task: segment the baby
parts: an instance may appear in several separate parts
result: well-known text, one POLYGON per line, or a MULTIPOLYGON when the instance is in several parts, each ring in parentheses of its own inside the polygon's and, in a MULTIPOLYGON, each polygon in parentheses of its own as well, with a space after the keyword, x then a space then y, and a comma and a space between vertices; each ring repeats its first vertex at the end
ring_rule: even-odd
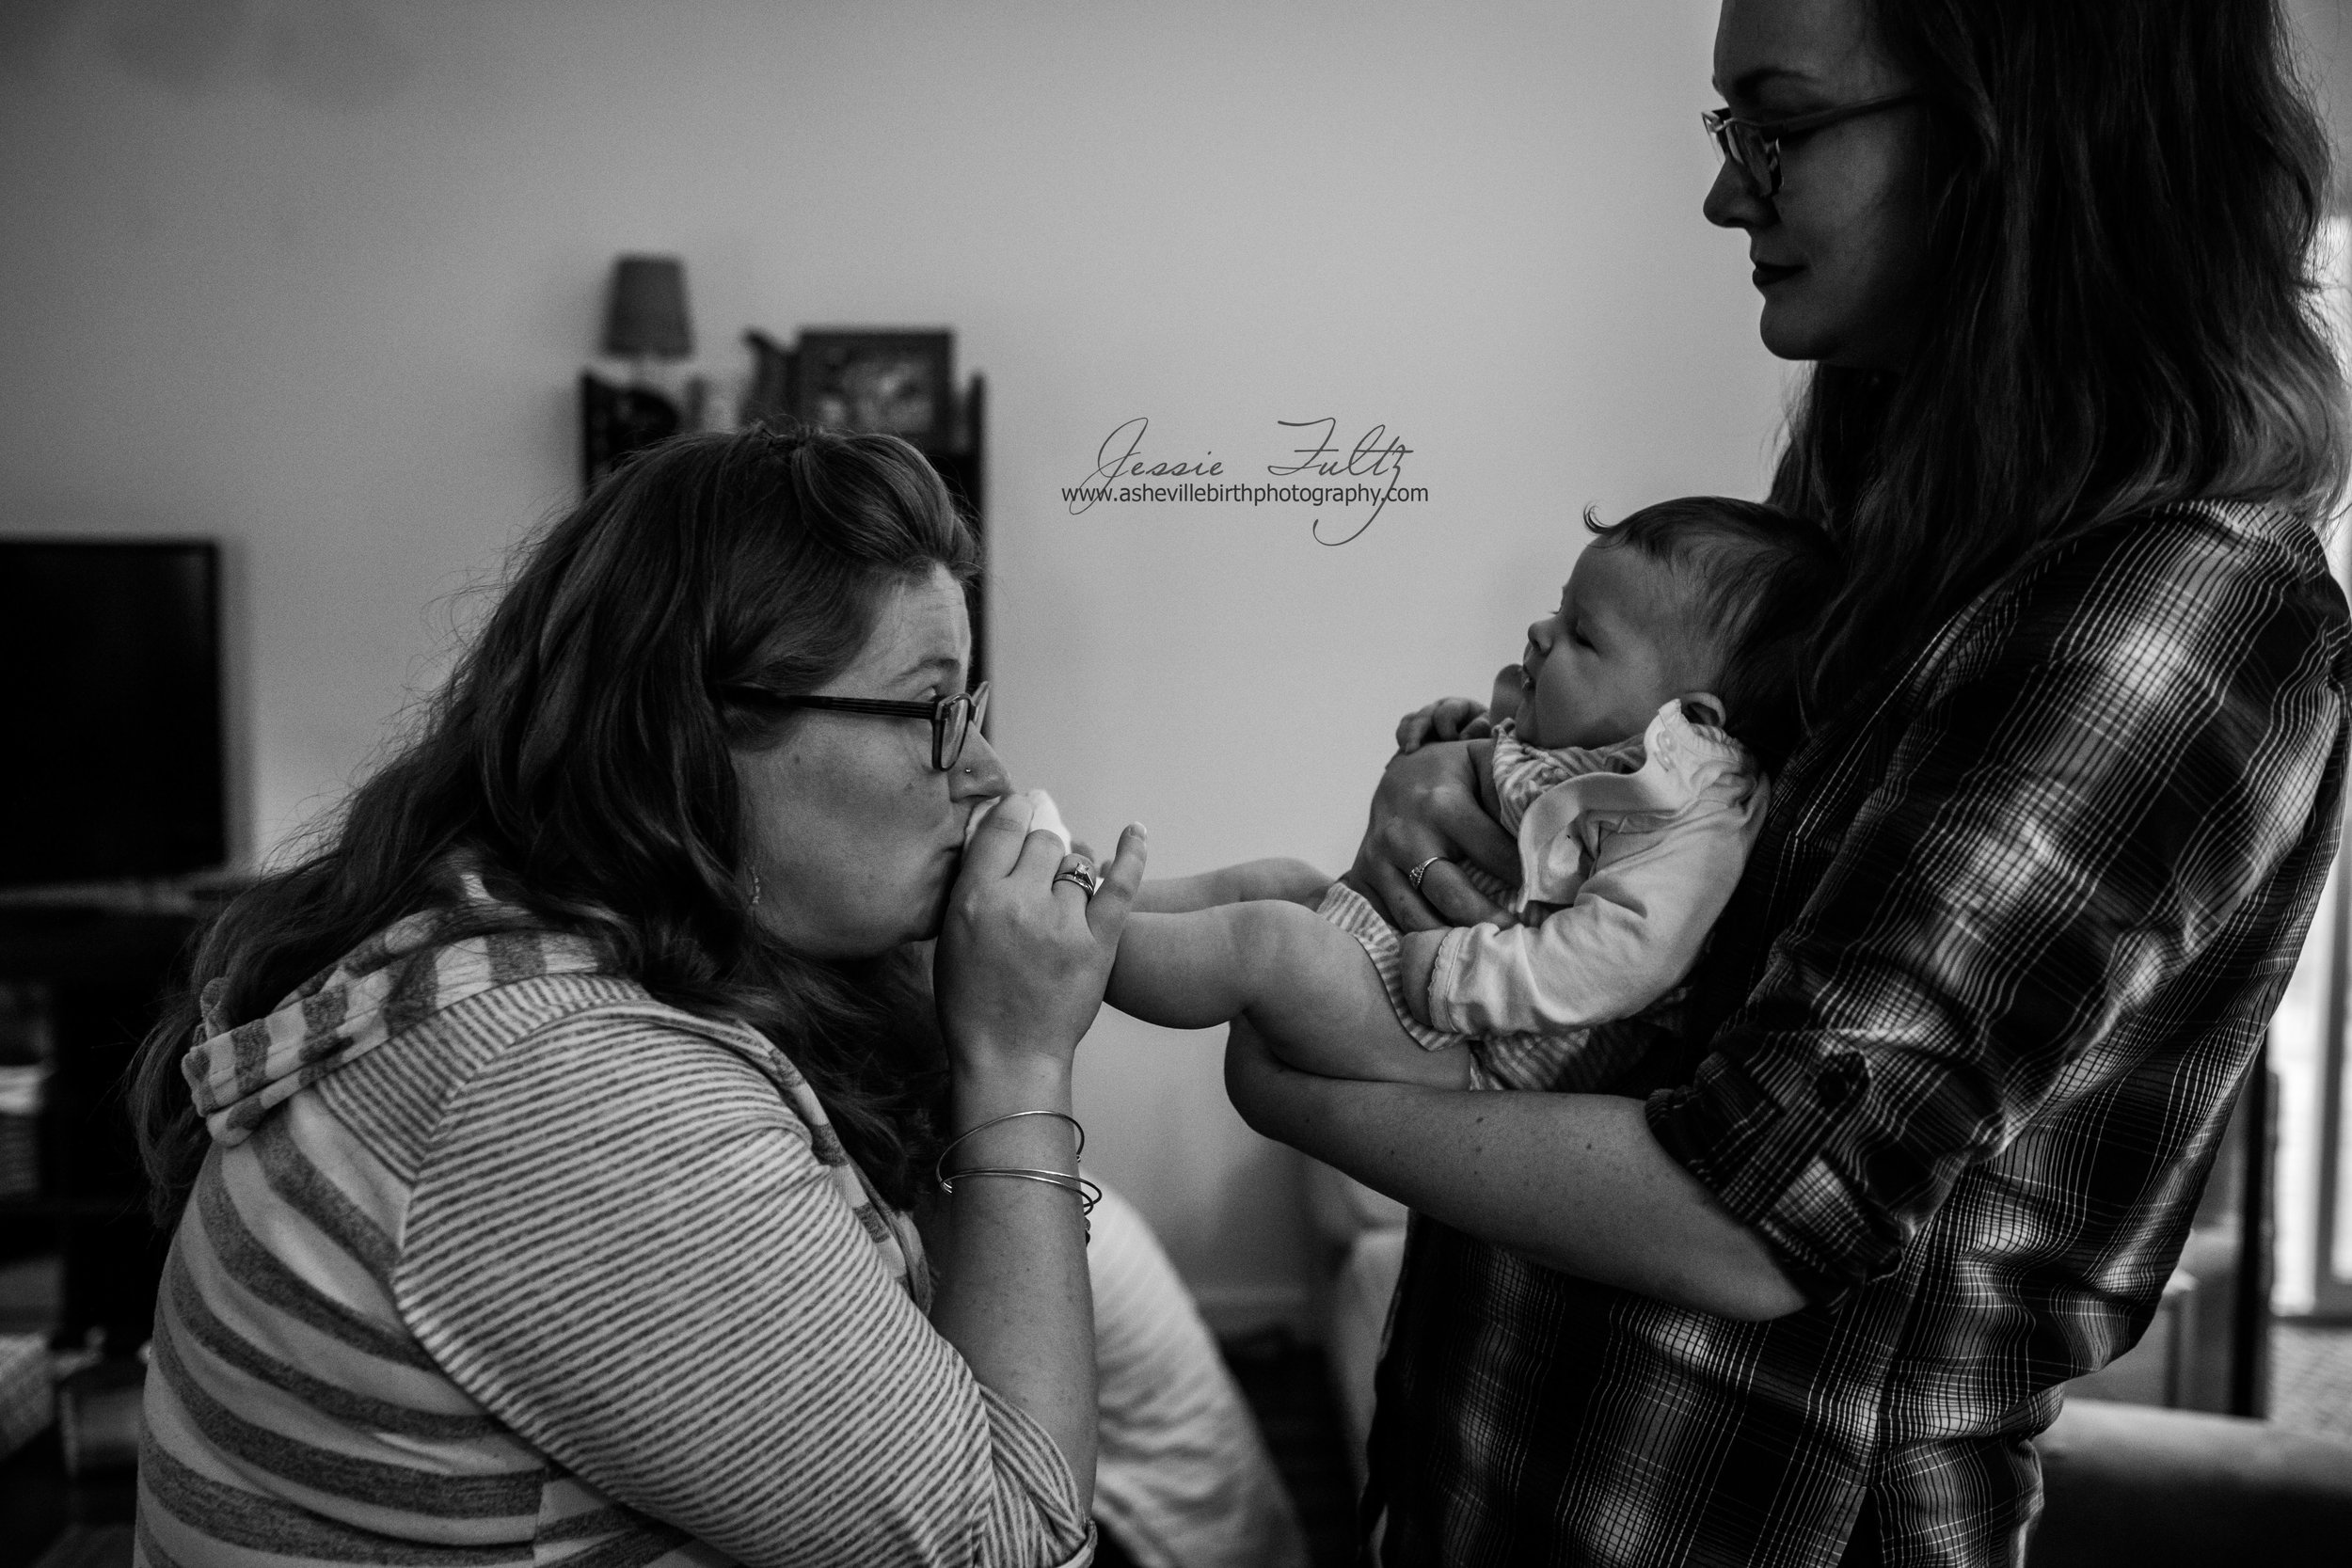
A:
POLYGON ((1318 1074, 1459 1087, 1595 1089, 1632 1063, 1606 1060, 1591 1026, 1638 1013, 1679 986, 1735 886, 1764 814, 1767 766, 1777 766, 1796 738, 1795 641, 1839 578, 1834 549, 1818 528, 1771 507, 1713 497, 1662 501, 1593 531, 1554 610, 1531 626, 1522 660, 1499 673, 1486 717, 1492 733, 1470 746, 1483 805, 1519 845, 1519 883, 1510 889, 1468 864, 1459 869, 1515 911, 1511 922, 1400 934, 1350 876, 1334 882, 1302 862, 1271 859, 1144 885, 1122 936, 1106 999, 1131 1015, 1175 1027, 1204 1027, 1246 1015, 1285 1062, 1318 1074))

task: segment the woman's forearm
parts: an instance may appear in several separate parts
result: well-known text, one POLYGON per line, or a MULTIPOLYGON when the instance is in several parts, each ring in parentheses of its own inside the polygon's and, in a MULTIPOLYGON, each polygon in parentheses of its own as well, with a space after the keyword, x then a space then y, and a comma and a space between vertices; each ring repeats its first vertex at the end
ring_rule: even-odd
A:
POLYGON ((1651 1137, 1640 1101, 1611 1096, 1455 1091, 1320 1078, 1282 1067, 1243 1023, 1228 1046, 1227 1081, 1232 1101, 1252 1128, 1325 1161, 1434 1219, 1555 1269, 1680 1306, 1752 1322, 1779 1317, 1806 1305, 1760 1237, 1736 1219, 1651 1137))
MULTIPOLYGON (((1091 1507, 1097 1426, 1093 1323, 1083 1214, 1077 1196, 1040 1182, 1004 1177, 973 1177, 956 1181, 932 1324, 962 1355, 979 1383, 1033 1417, 1054 1440, 1071 1467, 1082 1502, 1091 1507)), ((1013 1167, 1074 1172, 1073 1129, 1057 1117, 1038 1115, 986 1127, 952 1149, 947 1171, 1013 1167)), ((1017 1111, 1071 1112, 1070 1077, 1066 1065, 957 1077, 952 1129, 960 1133, 1017 1111)))

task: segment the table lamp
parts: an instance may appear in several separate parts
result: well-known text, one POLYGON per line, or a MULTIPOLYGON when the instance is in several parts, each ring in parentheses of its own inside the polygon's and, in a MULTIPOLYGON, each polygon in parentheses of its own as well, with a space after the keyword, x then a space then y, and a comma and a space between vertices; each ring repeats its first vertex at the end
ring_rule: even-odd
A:
POLYGON ((605 353, 631 362, 630 384, 618 388, 585 371, 580 377, 582 480, 591 486, 626 455, 675 436, 686 425, 686 410, 675 396, 657 384, 651 370, 653 360, 682 360, 692 354, 692 337, 686 298, 682 260, 667 256, 624 255, 615 261, 602 341, 605 353))
POLYGON ((692 354, 692 334, 688 311, 682 261, 676 257, 624 255, 615 261, 603 345, 607 354, 632 361, 637 382, 646 382, 649 361, 683 359, 692 354))

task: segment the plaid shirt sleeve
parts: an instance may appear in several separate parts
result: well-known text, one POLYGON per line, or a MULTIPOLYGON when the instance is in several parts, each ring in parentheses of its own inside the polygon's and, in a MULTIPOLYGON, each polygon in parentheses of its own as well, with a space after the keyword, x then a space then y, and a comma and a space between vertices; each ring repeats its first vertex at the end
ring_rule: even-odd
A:
MULTIPOLYGON (((2249 548, 2243 534, 2217 526, 2154 529, 2129 548, 2060 559, 1990 595, 1954 623, 1884 701, 1912 708, 1891 735, 1884 770, 1847 821, 1792 822, 1785 832, 1828 854, 1826 869, 1688 1084, 1651 1096, 1650 1123, 1661 1143, 1769 1242, 1807 1294, 1823 1301, 1892 1271, 1965 1170, 2009 1148, 2071 1067, 2125 1015, 2195 1006, 2166 991, 2304 834, 2323 774, 2342 739, 2343 598, 2314 565, 2318 551, 2249 548)), ((1748 874, 1773 875, 1762 855, 1748 874)))

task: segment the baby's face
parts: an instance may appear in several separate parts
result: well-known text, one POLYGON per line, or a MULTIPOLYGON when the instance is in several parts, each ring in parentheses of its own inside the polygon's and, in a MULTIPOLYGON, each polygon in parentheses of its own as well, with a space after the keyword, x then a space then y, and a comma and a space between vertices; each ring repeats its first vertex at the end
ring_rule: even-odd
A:
MULTIPOLYGON (((1601 747, 1641 733, 1663 704, 1684 693, 1712 688, 1720 676, 1720 657, 1671 567, 1629 546, 1594 545, 1581 552, 1556 610, 1529 626, 1526 650, 1518 670, 1517 734, 1524 743, 1544 749, 1601 747)), ((1498 678, 1498 696, 1506 695, 1513 672, 1507 668, 1498 678)))

